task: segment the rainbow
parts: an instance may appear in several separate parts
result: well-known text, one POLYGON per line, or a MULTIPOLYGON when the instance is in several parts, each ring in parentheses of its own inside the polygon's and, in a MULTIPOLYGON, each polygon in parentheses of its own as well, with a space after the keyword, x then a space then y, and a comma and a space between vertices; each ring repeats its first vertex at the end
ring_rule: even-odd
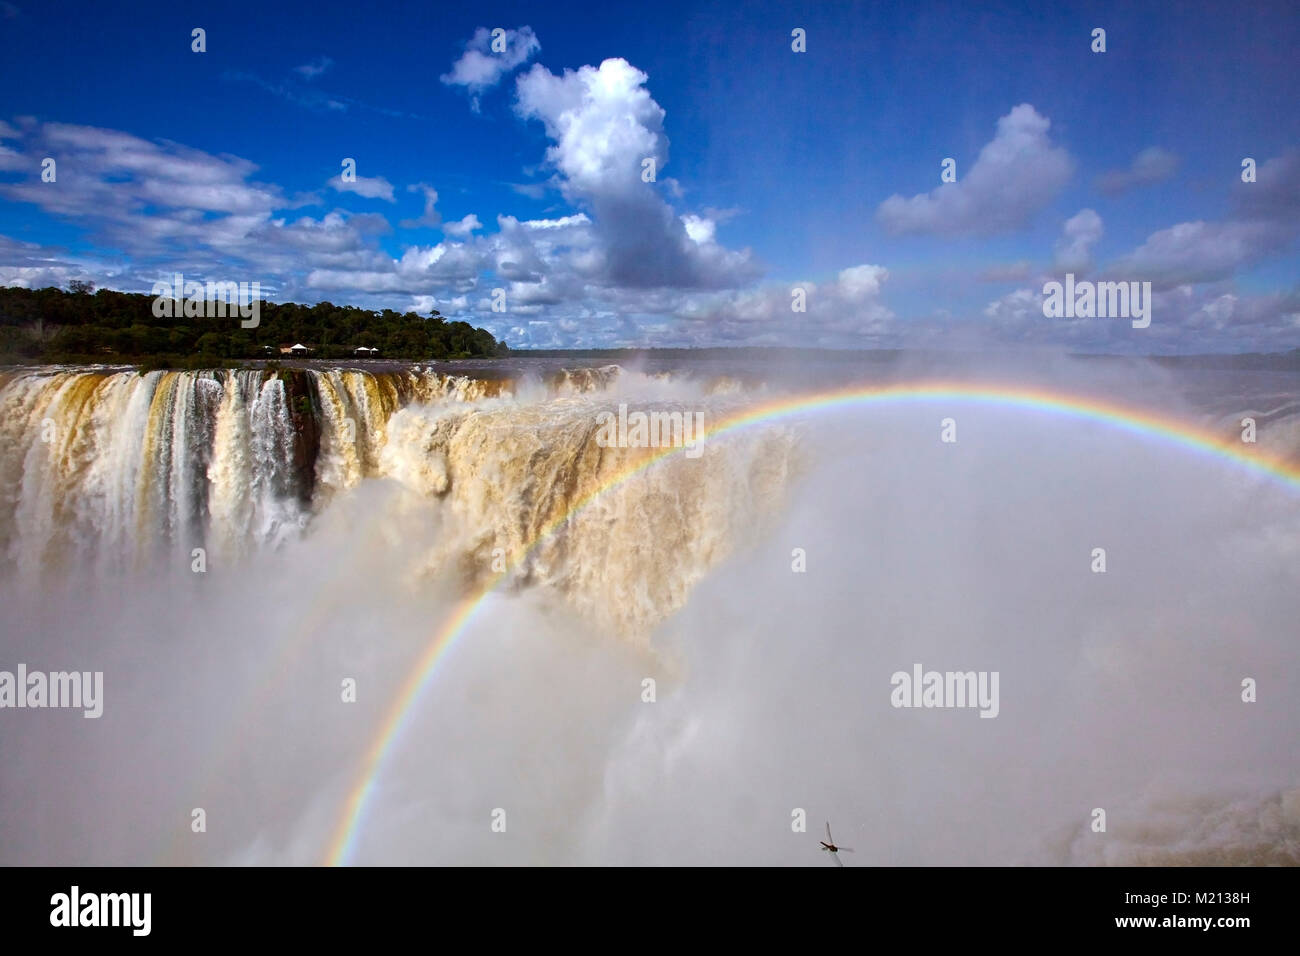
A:
MULTIPOLYGON (((1089 397, 1053 393, 1040 388, 966 383, 932 382, 850 389, 783 397, 740 411, 708 427, 704 435, 710 439, 757 425, 827 410, 906 403, 962 403, 1050 414, 1116 428, 1146 440, 1158 440, 1182 449, 1212 456, 1300 493, 1300 466, 1246 451, 1246 443, 1226 441, 1173 418, 1146 413, 1089 397)), ((362 761, 330 840, 325 860, 330 865, 347 864, 363 829, 367 810, 388 759, 407 727, 441 660, 487 603, 487 598, 529 554, 600 496, 681 449, 667 448, 629 466, 575 502, 565 513, 550 523, 499 573, 458 604, 454 613, 435 634, 400 689, 362 761)))

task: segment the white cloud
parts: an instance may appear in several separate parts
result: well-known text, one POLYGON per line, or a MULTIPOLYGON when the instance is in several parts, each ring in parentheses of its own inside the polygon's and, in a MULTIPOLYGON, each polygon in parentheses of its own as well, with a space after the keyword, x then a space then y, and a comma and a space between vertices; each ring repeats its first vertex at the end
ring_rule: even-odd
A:
POLYGON ((1240 181, 1239 170, 1234 183, 1233 202, 1239 218, 1274 221, 1300 226, 1300 150, 1292 150, 1280 156, 1269 159, 1259 164, 1256 171, 1256 183, 1244 183, 1240 181))
POLYGON ((841 270, 838 277, 838 293, 846 302, 859 303, 878 294, 882 284, 889 274, 883 266, 865 264, 841 270))
POLYGON ((1211 291, 1198 303, 1184 286, 1175 292, 1184 298, 1193 300, 1184 308, 1188 315, 1186 325, 1221 340, 1226 334, 1238 339, 1242 333, 1255 337, 1263 337, 1265 349, 1294 347, 1294 337, 1300 330, 1300 289, 1256 295, 1245 295, 1235 292, 1221 292, 1211 291))
POLYGON ((799 345, 823 347, 855 346, 864 348, 882 344, 901 333, 895 313, 879 299, 889 271, 880 265, 863 264, 842 270, 832 282, 818 283, 807 279, 782 283, 768 283, 754 289, 689 294, 674 312, 680 317, 684 334, 702 344, 759 345, 799 345), (793 312, 795 290, 802 290, 805 312, 793 312))
POLYGON ((308 63, 295 67, 294 71, 308 81, 312 80, 325 72, 333 65, 334 61, 329 56, 321 56, 308 63))
POLYGON ((1150 235, 1142 245, 1116 264, 1115 269, 1123 277, 1152 282, 1158 289, 1189 283, 1202 283, 1226 278, 1242 267, 1248 266, 1285 247, 1295 237, 1296 225, 1276 222, 1231 220, 1220 222, 1193 221, 1180 223, 1150 235))
MULTIPOLYGON (((384 251, 374 237, 392 229, 385 215, 324 208, 307 216, 293 210, 321 199, 288 197, 279 186, 255 181, 257 166, 246 160, 96 128, 21 121, 19 134, 6 140, 0 160, 18 163, 18 182, 0 183, 0 197, 30 204, 87 230, 89 241, 114 252, 102 260, 0 237, 0 283, 39 286, 86 278, 102 287, 147 291, 156 278, 178 270, 197 279, 257 279, 268 294, 292 302, 332 299, 370 307, 435 307, 512 338, 512 344, 567 346, 666 345, 802 345, 832 347, 944 347, 975 333, 1005 343, 1151 351, 1293 348, 1300 335, 1300 298, 1296 292, 1261 297, 1236 288, 1223 276, 1283 249, 1299 228, 1293 154, 1260 163, 1260 181, 1234 190, 1235 220, 1182 223, 1154 234, 1107 273, 1157 281, 1153 325, 1141 339, 1125 323, 1045 321, 1029 263, 1015 263, 995 276, 1025 286, 983 307, 948 303, 958 315, 934 307, 899 316, 884 299, 891 275, 882 265, 857 264, 814 281, 753 284, 756 265, 717 242, 717 227, 733 210, 674 210, 662 185, 641 181, 641 151, 667 161, 662 111, 646 91, 644 75, 619 60, 555 76, 538 67, 521 79, 520 111, 546 124, 553 188, 570 202, 535 219, 498 215, 492 234, 474 213, 442 226, 445 241, 384 251), (52 189, 39 181, 39 158, 46 155, 65 157, 79 173, 52 189), (507 289, 512 314, 498 316, 481 308, 497 285, 507 289), (799 284, 807 293, 807 313, 792 312, 791 288, 799 284)), ((1066 223, 1056 249, 1057 264, 1076 267, 1091 259, 1103 229, 1099 215, 1084 209, 1066 223)), ((418 183, 427 215, 437 216, 437 192, 418 183)), ((903 281, 908 296, 917 287, 914 275, 903 281)))
POLYGON ((513 191, 528 198, 540 200, 544 197, 546 188, 545 184, 537 183, 508 183, 509 188, 513 191))
POLYGON ((989 341, 1027 346, 1064 346, 1092 351, 1145 354, 1215 352, 1229 350, 1282 351, 1294 348, 1300 331, 1300 287, 1287 292, 1248 295, 1233 288, 1230 283, 1188 284, 1153 290, 1152 323, 1148 329, 1133 331, 1128 322, 1089 318, 1045 318, 1041 282, 1052 277, 1043 276, 1035 288, 1020 288, 989 303, 983 310, 984 329, 989 341))
POLYGON ((1109 171, 1098 178, 1097 185, 1099 190, 1106 195, 1117 196, 1135 187, 1156 184, 1169 178, 1177 169, 1180 163, 1179 157, 1171 152, 1160 147, 1151 147, 1144 150, 1137 155, 1128 169, 1109 171))
POLYGON ((522 116, 541 120, 554 143, 548 150, 547 158, 564 176, 564 191, 579 198, 602 193, 616 193, 629 196, 642 194, 642 159, 653 158, 659 171, 666 165, 668 143, 662 128, 665 111, 655 102, 644 85, 649 77, 622 59, 607 59, 598 67, 586 66, 557 75, 538 64, 518 79, 518 109, 522 116))
POLYGON ((456 237, 466 237, 481 229, 482 225, 476 214, 470 213, 458 221, 449 222, 442 225, 442 229, 446 234, 456 237))
POLYGON ((520 225, 530 229, 563 229, 572 227, 589 225, 591 221, 584 213, 577 214, 553 219, 537 219, 521 221, 520 225))
POLYGON ((681 216, 681 218, 689 238, 696 243, 705 243, 713 241, 716 231, 716 223, 710 219, 691 214, 681 216))
POLYGON ((899 234, 931 234, 949 237, 1004 233, 1021 227, 1059 193, 1073 174, 1074 162, 1064 148, 1053 145, 1047 134, 1051 123, 1028 104, 1020 104, 998 120, 995 138, 985 145, 970 170, 962 176, 959 165, 957 182, 943 184, 929 193, 906 198, 895 194, 884 201, 877 210, 877 219, 887 230, 899 234))
POLYGON ((354 193, 363 197, 381 199, 390 202, 394 202, 394 186, 384 177, 371 177, 357 176, 351 181, 343 181, 341 173, 328 180, 327 184, 336 191, 354 193))
MULTIPOLYGON (((285 196, 279 187, 251 181, 257 166, 236 156, 215 156, 171 142, 150 142, 119 131, 61 124, 31 123, 24 134, 26 179, 0 186, 0 197, 34 204, 48 214, 86 229, 92 242, 115 251, 112 267, 97 266, 90 279, 103 286, 131 291, 147 290, 158 276, 180 271, 199 280, 242 278, 260 281, 265 292, 301 293, 300 277, 313 268, 367 269, 385 257, 370 245, 366 236, 390 229, 385 218, 334 210, 317 219, 306 215, 291 220, 276 213, 303 204, 285 196), (61 174, 65 165, 77 170, 77 176, 60 176, 57 189, 39 181, 39 156, 59 155, 61 174)), ((11 255, 0 255, 0 266, 26 270, 21 276, 6 272, 12 280, 32 281, 33 268, 45 268, 11 255)), ((65 252, 57 257, 58 268, 71 267, 65 252)))
POLYGON ((24 288, 65 287, 70 282, 78 279, 97 282, 106 269, 104 263, 71 258, 67 249, 41 246, 33 243, 0 236, 0 286, 14 286, 24 288))
POLYGON ((537 64, 517 79, 518 110, 522 117, 541 120, 552 143, 545 158, 556 169, 559 188, 567 201, 591 211, 592 231, 598 242, 593 278, 614 286, 637 288, 722 288, 747 283, 759 274, 749 252, 730 251, 703 237, 698 225, 693 239, 684 223, 657 191, 656 184, 642 181, 643 160, 652 159, 658 174, 668 162, 668 141, 663 131, 664 112, 645 87, 648 76, 621 59, 606 59, 599 67, 585 66, 556 75, 537 64))
POLYGON ((425 183, 417 183, 408 186, 408 191, 421 193, 424 197, 424 205, 422 215, 414 219, 402 220, 400 224, 403 228, 412 228, 425 227, 436 228, 442 225, 441 215, 436 211, 436 204, 438 200, 438 193, 433 187, 425 183))
POLYGON ((1043 304, 1044 298, 1041 292, 1026 288, 1020 288, 989 303, 983 310, 983 315, 991 321, 999 329, 1018 328, 1027 320, 1041 320, 1043 316, 1043 304))
POLYGON ((440 78, 444 84, 465 87, 470 94, 474 109, 478 109, 480 95, 497 84, 503 76, 513 71, 540 50, 540 42, 529 25, 505 31, 505 50, 499 53, 493 52, 491 31, 485 27, 479 27, 466 45, 464 53, 453 65, 449 73, 440 78))
MULTIPOLYGON (((366 105, 345 97, 330 95, 296 81, 287 83, 269 80, 256 74, 237 70, 231 70, 222 74, 222 78, 231 81, 250 83, 286 101, 313 111, 321 113, 347 112, 351 105, 364 106, 366 105)), ((381 112, 389 112, 386 108, 366 107, 381 112)))
POLYGON ((1113 265, 1116 272, 1127 278, 1152 281, 1157 289, 1220 281, 1267 258, 1284 252, 1300 234, 1300 152, 1292 151, 1259 164, 1255 183, 1235 182, 1231 196, 1234 215, 1224 221, 1184 221, 1151 234, 1143 244, 1113 265))
POLYGON ((465 243, 441 242, 429 247, 415 246, 407 247, 399 259, 395 259, 378 252, 348 265, 353 268, 324 268, 312 270, 305 279, 309 287, 320 290, 358 290, 368 292, 427 294, 444 287, 462 285, 473 287, 490 261, 480 248, 465 243))
POLYGON ((1055 267, 1060 270, 1081 273, 1085 272, 1092 266, 1092 247, 1102 237, 1104 230, 1101 218, 1093 209, 1083 209, 1064 224, 1062 237, 1055 245, 1055 267))
POLYGON ((27 167, 31 161, 16 150, 0 145, 0 171, 20 171, 27 167))

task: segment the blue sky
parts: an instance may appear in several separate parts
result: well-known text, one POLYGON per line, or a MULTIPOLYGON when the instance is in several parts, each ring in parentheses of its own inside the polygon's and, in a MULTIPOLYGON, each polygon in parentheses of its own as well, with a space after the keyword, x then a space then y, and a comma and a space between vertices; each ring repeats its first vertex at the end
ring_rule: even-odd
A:
POLYGON ((935 4, 919 3, 393 4, 315 3, 296 13, 280 4, 65 4, 7 0, 0 16, 0 283, 39 286, 83 280, 136 292, 177 271, 199 281, 257 281, 272 299, 439 311, 487 327, 514 347, 795 344, 840 347, 1053 347, 1126 353, 1273 350, 1300 347, 1300 72, 1296 68, 1300 15, 1293 3, 935 4), (1151 281, 1155 296, 1149 329, 1114 319, 1045 319, 1041 288, 1069 271, 1079 279, 1151 281), (957 183, 940 183, 941 161, 955 158, 957 183), (356 159, 357 183, 339 180, 343 158, 356 159), (1257 161, 1257 182, 1241 183, 1242 158, 1257 161), (1106 53, 1091 52, 1093 28, 1106 29, 1106 53), (492 51, 489 30, 505 29, 506 52, 492 51), (206 30, 206 52, 192 52, 192 28, 206 30), (56 181, 41 182, 43 158, 56 159, 56 181), (806 30, 806 53, 791 50, 793 28, 806 30), (656 159, 656 181, 642 182, 643 158, 656 159), (807 312, 791 311, 794 289, 804 289, 807 312), (505 289, 505 312, 492 311, 492 289, 505 289))

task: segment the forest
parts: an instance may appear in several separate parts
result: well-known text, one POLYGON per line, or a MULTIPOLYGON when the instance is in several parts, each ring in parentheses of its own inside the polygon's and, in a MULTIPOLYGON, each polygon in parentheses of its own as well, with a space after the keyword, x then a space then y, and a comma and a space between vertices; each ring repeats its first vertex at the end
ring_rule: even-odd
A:
POLYGON ((204 367, 280 355, 282 347, 299 343, 310 348, 311 359, 353 359, 358 346, 379 350, 370 356, 384 359, 442 360, 503 355, 509 350, 487 331, 462 321, 448 321, 435 310, 425 317, 414 312, 376 311, 324 302, 308 305, 259 301, 259 322, 255 328, 243 328, 239 317, 157 317, 152 295, 112 291, 74 282, 68 290, 51 287, 39 289, 0 287, 0 363, 55 363, 122 362, 154 367, 204 367))

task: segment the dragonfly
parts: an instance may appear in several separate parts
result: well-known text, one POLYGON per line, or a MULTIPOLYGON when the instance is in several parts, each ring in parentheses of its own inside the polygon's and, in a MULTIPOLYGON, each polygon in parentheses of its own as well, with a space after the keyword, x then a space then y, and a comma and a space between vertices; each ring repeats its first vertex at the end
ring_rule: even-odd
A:
POLYGON ((822 850, 832 854, 832 858, 837 866, 843 867, 843 864, 837 855, 841 852, 854 852, 852 848, 837 846, 834 842, 828 820, 826 823, 826 831, 827 837, 826 841, 820 841, 822 850))

